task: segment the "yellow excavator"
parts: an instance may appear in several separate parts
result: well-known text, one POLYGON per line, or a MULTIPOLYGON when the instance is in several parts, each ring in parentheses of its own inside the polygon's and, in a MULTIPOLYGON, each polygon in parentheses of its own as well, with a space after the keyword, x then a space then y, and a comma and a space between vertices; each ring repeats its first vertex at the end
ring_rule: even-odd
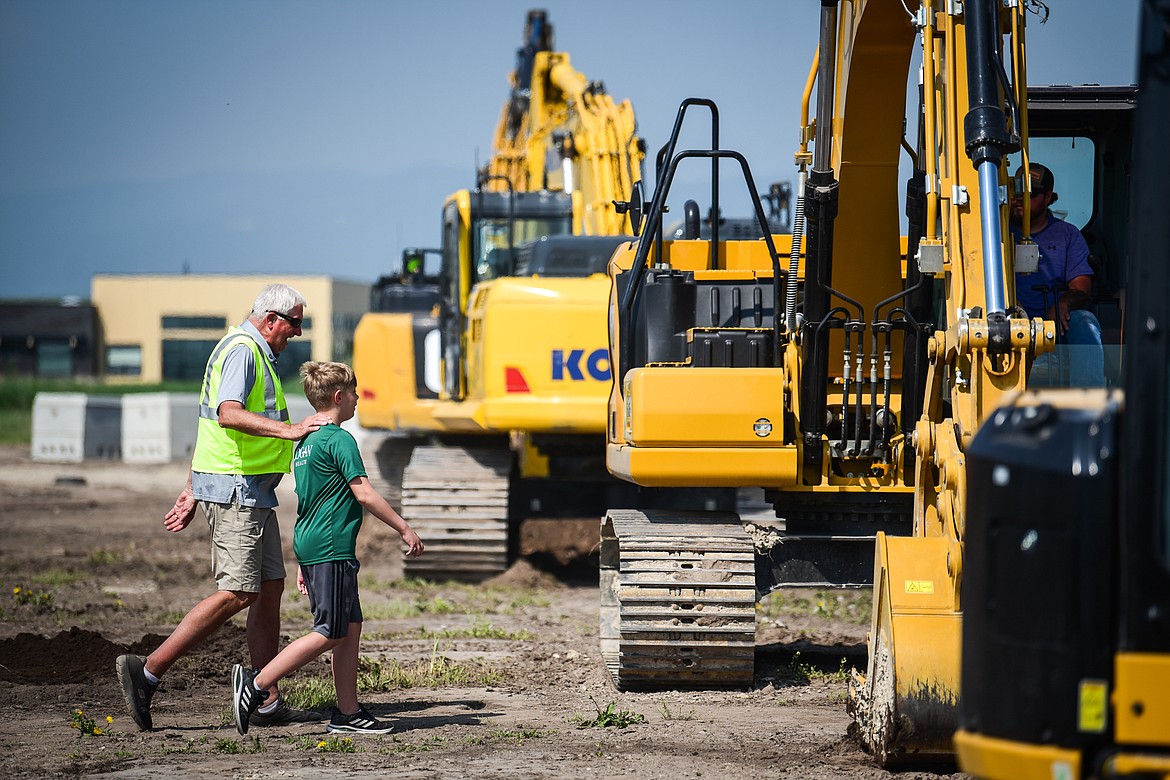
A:
POLYGON ((381 488, 392 497, 401 488, 401 512, 428 543, 428 556, 404 562, 408 575, 435 578, 482 579, 503 571, 516 552, 517 523, 528 517, 599 516, 607 505, 634 506, 693 495, 687 491, 641 490, 613 478, 604 468, 604 430, 610 374, 607 342, 608 259, 617 245, 633 238, 629 219, 614 203, 630 201, 633 184, 641 178, 644 150, 630 101, 615 102, 600 82, 592 82, 572 68, 568 54, 553 51, 553 30, 544 11, 531 11, 511 81, 511 91, 500 115, 491 159, 478 174, 475 189, 456 192, 443 204, 437 277, 438 301, 430 312, 373 313, 362 318, 355 335, 354 362, 360 385, 359 421, 366 430, 384 432, 369 439, 366 461, 380 465, 381 488))
MULTIPOLYGON (((985 780, 1080 780, 1084 778, 1170 779, 1170 486, 1167 445, 1170 440, 1170 344, 1165 335, 1170 316, 1170 222, 1165 218, 1170 186, 1170 2, 1142 2, 1137 102, 1133 115, 1133 157, 1115 153, 1093 170, 1107 179, 1116 167, 1121 180, 1104 206, 1122 204, 1116 223, 1129 252, 1122 387, 1108 391, 1038 390, 1011 399, 985 423, 971 444, 969 463, 960 729, 954 739, 962 771, 985 780)), ((1101 146, 1100 139, 1080 134, 1078 148, 1101 146)), ((1096 131, 1110 123, 1094 122, 1096 131)))
POLYGON ((968 446, 981 423, 1011 394, 1024 390, 1033 359, 1055 348, 1054 323, 1030 318, 1015 303, 1014 275, 1039 257, 1034 243, 1009 231, 1007 205, 1014 186, 1007 156, 1019 151, 1026 166, 1028 133, 1024 37, 1028 3, 987 0, 822 0, 818 46, 804 93, 793 240, 700 240, 695 229, 675 241, 661 236, 662 215, 678 165, 712 162, 713 199, 717 199, 717 162, 739 165, 753 194, 750 170, 740 154, 718 148, 717 109, 707 100, 684 103, 649 205, 636 196, 628 210, 646 219, 639 241, 619 251, 610 263, 613 375, 606 464, 614 474, 639 485, 761 487, 776 516, 746 522, 733 513, 610 510, 601 523, 601 636, 603 656, 619 689, 752 684, 756 600, 780 586, 873 585, 868 668, 854 676, 849 702, 855 736, 881 763, 952 754, 958 703, 968 446), (685 112, 706 107, 712 115, 712 148, 679 151, 674 148, 685 112), (899 162, 904 153, 914 171, 905 189, 909 234, 900 236, 899 162), (910 73, 914 50, 920 51, 921 73, 910 73), (908 90, 917 109, 905 117, 908 90))

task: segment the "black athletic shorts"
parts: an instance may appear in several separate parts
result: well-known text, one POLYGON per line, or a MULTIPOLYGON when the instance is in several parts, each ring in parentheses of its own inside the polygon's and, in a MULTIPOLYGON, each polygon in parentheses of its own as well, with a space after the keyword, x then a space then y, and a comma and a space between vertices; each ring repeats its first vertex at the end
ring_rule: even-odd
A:
POLYGON ((313 617, 312 630, 330 639, 341 639, 347 635, 349 623, 364 621, 358 593, 357 578, 360 563, 355 560, 347 560, 300 566, 307 592, 313 617))

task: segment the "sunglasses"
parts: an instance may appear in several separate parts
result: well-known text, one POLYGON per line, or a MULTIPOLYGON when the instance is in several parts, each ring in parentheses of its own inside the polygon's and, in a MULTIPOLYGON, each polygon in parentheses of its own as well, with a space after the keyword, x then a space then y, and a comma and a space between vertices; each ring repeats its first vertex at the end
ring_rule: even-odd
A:
POLYGON ((276 315, 290 324, 294 328, 300 329, 304 318, 293 317, 277 311, 272 310, 268 310, 268 312, 276 315))

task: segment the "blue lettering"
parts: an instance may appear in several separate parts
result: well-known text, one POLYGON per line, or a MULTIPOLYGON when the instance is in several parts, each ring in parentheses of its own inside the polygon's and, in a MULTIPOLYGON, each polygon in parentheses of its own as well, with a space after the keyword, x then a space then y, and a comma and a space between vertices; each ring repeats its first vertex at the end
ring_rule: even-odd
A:
POLYGON ((567 378, 572 381, 584 381, 586 371, 591 379, 601 382, 609 382, 612 376, 608 349, 603 347, 592 351, 586 358, 584 349, 562 350, 558 349, 552 351, 552 381, 563 381, 567 378), (583 359, 585 364, 585 371, 581 369, 583 359))
POLYGON ((570 379, 574 381, 582 381, 584 377, 579 364, 584 354, 584 350, 577 349, 569 351, 567 361, 563 350, 554 350, 552 354, 552 380, 557 381, 564 379, 564 373, 567 369, 570 379))
POLYGON ((611 374, 608 348, 600 348, 590 353, 586 364, 587 370, 591 377, 598 381, 610 381, 611 374))

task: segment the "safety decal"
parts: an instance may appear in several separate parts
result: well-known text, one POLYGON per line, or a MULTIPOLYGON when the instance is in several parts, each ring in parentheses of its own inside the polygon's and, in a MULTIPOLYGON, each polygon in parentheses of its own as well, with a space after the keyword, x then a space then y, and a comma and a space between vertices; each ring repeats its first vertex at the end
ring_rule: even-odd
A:
POLYGON ((753 425, 753 431, 757 437, 764 438, 768 436, 772 433, 773 427, 771 421, 766 418, 758 418, 753 425))
POLYGON ((1078 730, 1082 732, 1095 733, 1102 733, 1106 730, 1107 708, 1107 681, 1099 679, 1082 679, 1079 684, 1078 709, 1078 730))

